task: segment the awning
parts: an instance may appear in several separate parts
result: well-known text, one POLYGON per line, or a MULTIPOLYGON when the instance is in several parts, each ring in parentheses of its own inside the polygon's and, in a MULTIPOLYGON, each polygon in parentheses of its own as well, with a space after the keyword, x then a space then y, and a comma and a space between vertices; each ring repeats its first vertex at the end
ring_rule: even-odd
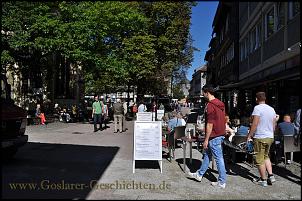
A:
POLYGON ((237 88, 243 83, 241 82, 235 82, 237 83, 232 83, 224 85, 219 86, 217 87, 217 91, 229 90, 230 89, 237 88))
POLYGON ((300 73, 298 68, 299 66, 295 67, 297 68, 292 68, 285 71, 284 71, 267 76, 257 80, 255 77, 251 77, 247 78, 235 83, 225 84, 227 85, 222 85, 217 87, 217 91, 221 91, 235 89, 245 89, 262 85, 267 83, 274 82, 279 80, 294 79, 299 79, 300 77, 300 73))

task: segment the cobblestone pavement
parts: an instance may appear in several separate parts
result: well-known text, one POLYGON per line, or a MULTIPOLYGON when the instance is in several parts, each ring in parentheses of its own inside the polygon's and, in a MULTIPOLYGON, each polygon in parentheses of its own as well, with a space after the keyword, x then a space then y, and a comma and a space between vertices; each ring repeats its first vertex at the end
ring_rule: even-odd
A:
MULTIPOLYGON (((226 164, 227 170, 227 185, 225 189, 218 189, 210 185, 210 181, 215 181, 218 175, 216 170, 210 169, 201 182, 188 178, 182 170, 183 164, 181 147, 175 150, 176 157, 171 163, 163 157, 163 170, 161 174, 158 161, 136 161, 136 167, 134 175, 132 171, 133 145, 133 121, 128 121, 126 125, 127 131, 120 134, 113 133, 113 123, 109 124, 110 128, 102 131, 93 132, 93 124, 72 123, 68 124, 59 122, 51 123, 45 126, 40 125, 28 126, 26 132, 29 137, 29 143, 20 149, 13 160, 5 162, 2 166, 2 198, 56 198, 79 199, 161 199, 169 200, 176 199, 206 199, 221 200, 236 199, 301 200, 301 164, 294 162, 285 169, 283 164, 274 165, 273 169, 277 182, 267 187, 258 186, 250 180, 259 175, 256 168, 242 162, 226 164), (37 184, 29 189, 28 183, 37 184), (19 186, 23 183, 23 189, 19 186)), ((187 169, 193 172, 199 168, 201 161, 201 153, 193 147, 193 159, 190 165, 188 153, 186 162, 187 169)))

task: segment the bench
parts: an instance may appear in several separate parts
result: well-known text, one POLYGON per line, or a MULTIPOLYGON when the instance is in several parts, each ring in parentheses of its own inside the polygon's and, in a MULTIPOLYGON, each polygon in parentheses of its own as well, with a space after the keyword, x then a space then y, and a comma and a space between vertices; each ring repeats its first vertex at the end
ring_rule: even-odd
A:
POLYGON ((41 121, 39 117, 28 115, 27 118, 27 125, 37 125, 41 124, 41 121))
MULTIPOLYGON (((40 125, 41 123, 41 119, 38 117, 30 115, 27 115, 27 125, 40 125)), ((46 118, 45 124, 52 123, 56 121, 56 120, 55 116, 52 115, 44 117, 46 118)))
POLYGON ((48 123, 52 123, 59 120, 58 119, 55 115, 46 115, 45 120, 46 118, 46 123, 45 121, 46 125, 48 123))

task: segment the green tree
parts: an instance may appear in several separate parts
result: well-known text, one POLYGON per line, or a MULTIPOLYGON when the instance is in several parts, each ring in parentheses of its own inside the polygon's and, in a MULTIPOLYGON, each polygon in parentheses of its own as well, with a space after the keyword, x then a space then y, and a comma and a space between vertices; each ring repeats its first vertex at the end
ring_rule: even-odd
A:
POLYGON ((70 2, 20 2, 2 2, 2 29, 1 34, 2 38, 1 65, 5 68, 17 63, 25 74, 33 71, 37 73, 47 71, 46 75, 51 75, 53 70, 65 65, 74 64, 83 66, 84 70, 87 92, 108 92, 117 90, 118 86, 137 86, 147 92, 155 94, 159 92, 165 93, 163 81, 168 79, 173 73, 188 68, 192 58, 192 44, 190 43, 189 32, 191 8, 195 4, 190 2, 70 2))
POLYGON ((173 98, 180 100, 184 98, 185 96, 182 90, 181 89, 181 85, 180 84, 176 84, 173 89, 173 98))
POLYGON ((173 72, 181 71, 179 69, 186 70, 190 65, 192 58, 193 47, 190 40, 189 29, 190 25, 191 9, 195 4, 191 2, 145 2, 140 6, 148 18, 149 16, 151 22, 149 33, 155 37, 155 53, 156 57, 154 61, 155 69, 151 78, 149 77, 141 80, 141 84, 138 85, 142 87, 144 82, 151 82, 146 86, 155 86, 152 90, 154 94, 162 92, 161 88, 169 86, 169 78, 173 77, 173 72), (161 87, 159 89, 157 82, 160 82, 161 87))

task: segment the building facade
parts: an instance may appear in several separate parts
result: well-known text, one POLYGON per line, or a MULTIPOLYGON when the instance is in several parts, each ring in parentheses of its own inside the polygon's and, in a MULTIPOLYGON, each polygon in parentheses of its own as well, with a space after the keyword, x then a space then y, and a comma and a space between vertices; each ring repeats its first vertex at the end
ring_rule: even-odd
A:
POLYGON ((16 63, 11 67, 7 67, 3 70, 3 74, 5 74, 12 89, 11 96, 17 105, 30 111, 34 111, 37 103, 42 104, 46 112, 51 112, 55 103, 59 103, 60 106, 70 107, 74 104, 79 105, 84 99, 84 84, 82 68, 79 63, 71 63, 62 58, 58 58, 58 55, 53 54, 47 57, 47 65, 41 66, 36 65, 25 70, 16 63))
MULTIPOLYGON (((236 19, 238 29, 238 33, 233 33, 234 40, 239 39, 239 48, 234 48, 234 55, 237 53, 238 57, 234 56, 234 61, 233 70, 228 70, 224 66, 224 60, 222 56, 219 57, 219 52, 223 52, 223 45, 220 41, 211 51, 212 57, 208 55, 209 65, 208 69, 213 68, 212 80, 207 80, 219 85, 220 93, 223 99, 228 101, 229 112, 241 110, 241 115, 251 115, 246 113, 246 107, 251 104, 255 106, 255 93, 259 90, 265 91, 267 95, 267 103, 275 108, 276 112, 281 115, 288 113, 293 114, 301 105, 300 91, 298 87, 301 83, 300 72, 300 49, 301 45, 300 34, 300 2, 238 2, 238 15, 236 19), (233 79, 223 82, 226 76, 226 72, 233 74, 233 79), (231 96, 227 97, 228 92, 231 92, 231 96)), ((222 9, 224 3, 220 2, 216 14, 213 24, 220 24, 216 21, 223 21, 220 23, 224 25, 225 17, 216 17, 223 14, 218 12, 228 12, 222 9)), ((214 30, 215 33, 223 32, 223 27, 215 25, 214 30)))
MULTIPOLYGON (((222 86, 238 82, 239 77, 238 75, 239 71, 238 67, 239 57, 239 31, 238 22, 239 2, 219 2, 215 16, 212 25, 213 29, 212 38, 209 44, 209 49, 205 55, 205 59, 208 63, 207 83, 211 83, 215 86, 222 86)), ((219 98, 226 103, 226 109, 229 113, 232 105, 236 104, 236 100, 234 100, 234 95, 236 98, 236 91, 230 90, 220 90, 219 98)))
POLYGON ((286 113, 294 113, 301 105, 300 93, 298 88, 300 81, 300 49, 301 45, 300 34, 300 2, 240 2, 239 17, 239 35, 240 49, 239 72, 239 86, 243 93, 241 93, 241 102, 245 104, 248 101, 254 102, 255 98, 255 91, 262 90, 267 93, 268 100, 267 103, 274 107, 277 112, 282 115, 286 113))
POLYGON ((181 83, 181 90, 183 93, 186 99, 189 95, 190 84, 188 80, 187 79, 182 82, 184 83, 181 83))
POLYGON ((194 70, 194 72, 192 76, 192 80, 190 82, 189 96, 193 98, 200 98, 202 88, 206 83, 206 79, 207 65, 204 65, 194 70))

